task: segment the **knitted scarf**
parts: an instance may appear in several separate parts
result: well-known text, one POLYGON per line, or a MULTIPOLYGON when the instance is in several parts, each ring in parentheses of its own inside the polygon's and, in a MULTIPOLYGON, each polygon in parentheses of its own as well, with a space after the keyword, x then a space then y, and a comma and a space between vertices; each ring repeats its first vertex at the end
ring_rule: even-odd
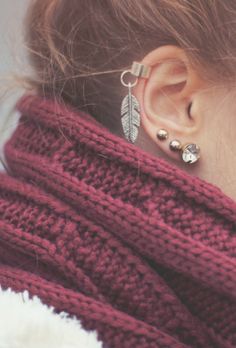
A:
POLYGON ((36 295, 46 304, 55 307, 58 312, 64 311, 79 319, 86 330, 96 330, 99 339, 105 348, 129 348, 236 347, 236 203, 214 186, 188 174, 163 160, 151 155, 113 134, 89 115, 71 109, 58 103, 35 96, 26 96, 17 104, 21 114, 20 124, 5 147, 8 174, 0 174, 0 284, 3 289, 10 288, 17 292, 27 290, 31 296, 36 295))

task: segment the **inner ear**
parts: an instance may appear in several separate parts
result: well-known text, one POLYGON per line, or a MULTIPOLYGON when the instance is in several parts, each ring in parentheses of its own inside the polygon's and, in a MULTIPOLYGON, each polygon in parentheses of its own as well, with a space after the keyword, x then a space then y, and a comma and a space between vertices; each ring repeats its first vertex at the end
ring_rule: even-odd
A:
POLYGON ((188 77, 188 70, 186 64, 182 61, 178 59, 168 59, 160 63, 155 66, 150 77, 150 81, 147 84, 147 90, 152 100, 155 95, 159 97, 162 95, 170 98, 174 98, 181 94, 181 92, 185 90, 185 87, 187 83, 188 77))
POLYGON ((159 123, 163 126, 167 126, 179 129, 184 126, 191 126, 188 111, 187 113, 190 97, 187 93, 191 84, 189 80, 190 76, 188 66, 180 59, 167 59, 153 67, 151 75, 147 83, 146 81, 143 101, 144 105, 145 114, 149 122, 157 127, 159 123))
POLYGON ((168 85, 161 88, 161 92, 165 93, 163 94, 167 94, 169 95, 181 92, 184 88, 187 82, 186 80, 181 82, 180 83, 168 85))

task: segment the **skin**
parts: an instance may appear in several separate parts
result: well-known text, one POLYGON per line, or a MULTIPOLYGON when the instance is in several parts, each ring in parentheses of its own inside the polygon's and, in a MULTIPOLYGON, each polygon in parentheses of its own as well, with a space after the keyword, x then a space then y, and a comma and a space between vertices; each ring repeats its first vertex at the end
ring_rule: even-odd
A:
POLYGON ((235 145, 236 133, 236 93, 232 87, 219 84, 212 84, 203 78, 202 74, 191 67, 188 57, 181 48, 167 45, 157 48, 144 57, 141 63, 152 67, 150 77, 146 79, 140 78, 137 84, 133 89, 133 93, 140 102, 141 114, 141 125, 135 145, 140 147, 155 156, 161 157, 171 162, 187 172, 219 187, 223 192, 236 201, 236 149, 235 145), (169 148, 169 142, 174 139, 179 139, 182 144, 189 143, 196 143, 201 148, 201 157, 197 163, 190 165, 183 162, 179 153, 172 152, 169 148), (160 128, 167 129, 170 138, 161 142, 156 135, 160 128))

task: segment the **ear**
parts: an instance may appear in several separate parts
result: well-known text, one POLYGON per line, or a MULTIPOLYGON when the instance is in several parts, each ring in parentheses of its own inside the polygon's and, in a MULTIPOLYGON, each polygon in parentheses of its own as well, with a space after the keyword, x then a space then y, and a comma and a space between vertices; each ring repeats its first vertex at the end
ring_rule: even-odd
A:
POLYGON ((140 79, 133 91, 140 103, 142 127, 148 136, 169 156, 175 159, 178 157, 177 153, 170 150, 169 143, 171 140, 178 139, 183 145, 188 142, 196 143, 202 127, 202 114, 197 112, 198 108, 198 93, 201 89, 204 83, 197 72, 192 69, 188 58, 183 49, 176 46, 168 46, 170 45, 157 48, 148 54, 141 63, 152 67, 149 79, 140 79), (169 136, 167 141, 160 141, 157 137, 158 130, 165 128, 168 132, 169 136))

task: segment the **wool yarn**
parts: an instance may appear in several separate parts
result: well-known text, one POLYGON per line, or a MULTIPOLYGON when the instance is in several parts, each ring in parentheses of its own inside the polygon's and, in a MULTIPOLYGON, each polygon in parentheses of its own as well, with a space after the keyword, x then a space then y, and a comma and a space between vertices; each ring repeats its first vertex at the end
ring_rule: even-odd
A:
POLYGON ((17 105, 22 115, 18 127, 5 147, 8 174, 0 174, 0 284, 3 289, 11 288, 15 291, 28 291, 31 296, 36 295, 46 304, 77 317, 86 330, 96 330, 104 348, 129 348, 236 347, 236 203, 228 197, 218 188, 185 172, 173 165, 142 150, 113 134, 89 115, 72 109, 55 101, 37 96, 24 96, 17 105))

